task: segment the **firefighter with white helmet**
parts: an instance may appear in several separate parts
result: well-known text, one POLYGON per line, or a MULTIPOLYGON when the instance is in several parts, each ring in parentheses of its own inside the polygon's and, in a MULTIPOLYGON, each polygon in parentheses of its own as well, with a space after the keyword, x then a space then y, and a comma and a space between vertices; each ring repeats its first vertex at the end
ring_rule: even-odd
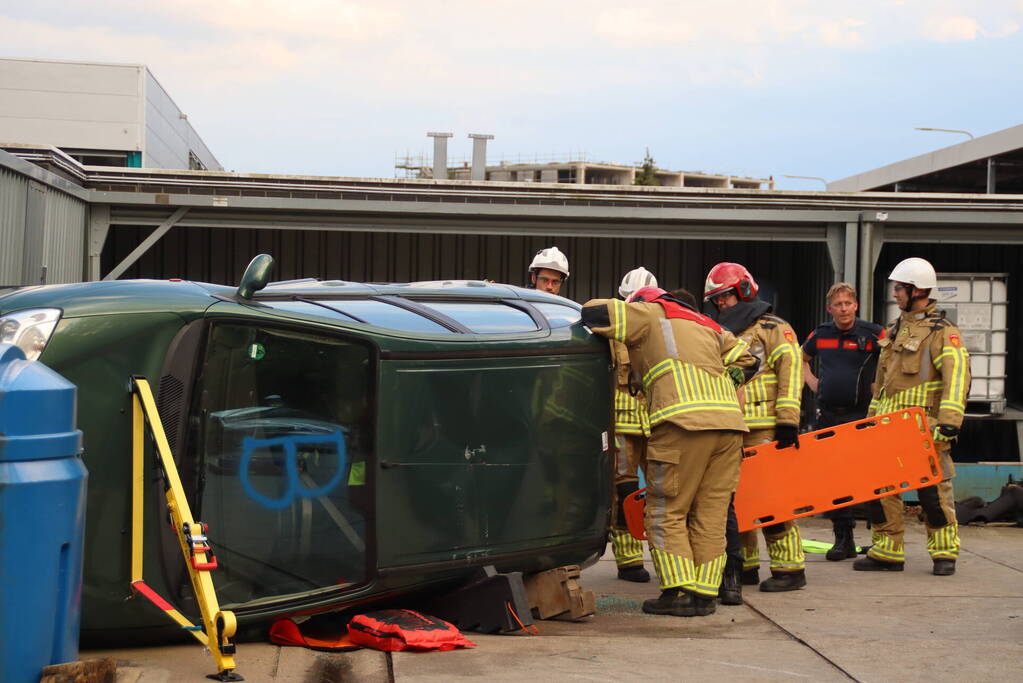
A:
MULTIPOLYGON (((915 257, 899 262, 888 277, 894 283, 892 296, 903 313, 888 326, 886 338, 881 340, 874 395, 867 416, 885 413, 912 406, 921 406, 926 412, 942 471, 942 481, 918 490, 928 538, 927 548, 933 563, 933 575, 953 575, 960 546, 951 479, 955 473, 950 453, 952 441, 957 439, 963 421, 971 380, 969 355, 957 327, 948 320, 930 295, 937 284, 936 271, 928 261, 915 257)), ((904 547, 903 502, 899 493, 868 504, 872 520, 872 545, 866 557, 856 560, 852 567, 858 571, 903 571, 905 558, 904 547)))
POLYGON ((619 294, 622 299, 626 300, 636 291, 644 287, 658 287, 658 282, 655 276, 644 267, 640 266, 626 273, 621 282, 619 289, 619 294))
MULTIPOLYGON (((625 523, 622 500, 639 489, 637 472, 646 449, 646 442, 650 435, 650 425, 645 396, 635 380, 628 350, 624 343, 611 338, 610 345, 616 371, 616 390, 614 402, 615 433, 617 450, 614 479, 615 505, 610 540, 618 571, 618 579, 643 583, 650 581, 649 572, 643 567, 643 543, 632 536, 625 523)), ((630 271, 623 277, 618 291, 622 299, 628 300, 640 288, 657 286, 656 277, 642 266, 630 271)))
POLYGON ((568 258, 555 246, 539 250, 532 260, 528 268, 532 287, 539 290, 558 295, 564 282, 569 276, 569 269, 568 258))
MULTIPOLYGON (((715 265, 709 272, 705 284, 704 299, 714 304, 711 316, 723 327, 748 344, 750 353, 761 362, 756 375, 744 385, 743 417, 749 432, 742 437, 744 448, 777 440, 779 448, 799 447, 798 437, 802 384, 802 357, 795 333, 786 321, 772 313, 772 306, 758 298, 758 285, 748 270, 740 264, 726 262, 715 265)), ((741 533, 743 561, 741 569, 731 557, 726 568, 725 585, 737 589, 736 574, 741 571, 741 584, 760 585, 760 590, 770 592, 797 590, 805 586, 805 560, 798 526, 792 520, 762 528, 770 558, 771 577, 759 583, 759 535, 754 531, 741 533)))

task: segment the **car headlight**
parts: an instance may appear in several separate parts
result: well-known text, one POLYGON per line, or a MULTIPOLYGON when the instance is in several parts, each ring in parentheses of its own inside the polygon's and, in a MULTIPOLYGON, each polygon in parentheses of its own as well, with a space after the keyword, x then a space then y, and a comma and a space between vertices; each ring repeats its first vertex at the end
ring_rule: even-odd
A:
POLYGON ((13 312, 0 317, 0 343, 9 343, 20 347, 28 360, 37 360, 46 346, 61 315, 61 309, 30 309, 13 312))

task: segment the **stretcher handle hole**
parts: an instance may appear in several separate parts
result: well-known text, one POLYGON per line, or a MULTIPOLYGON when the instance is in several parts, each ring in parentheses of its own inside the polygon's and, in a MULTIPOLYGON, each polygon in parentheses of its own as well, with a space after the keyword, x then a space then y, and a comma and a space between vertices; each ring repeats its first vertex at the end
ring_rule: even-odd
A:
POLYGON ((831 430, 820 433, 815 435, 814 438, 818 440, 829 438, 835 436, 835 432, 831 430))
POLYGON ((888 493, 895 491, 895 486, 889 485, 884 487, 873 490, 875 495, 880 495, 888 493))
POLYGON ((940 474, 936 462, 933 457, 930 457, 929 460, 932 476, 936 477, 940 474))
POLYGON ((929 482, 931 478, 927 477, 921 477, 920 482, 921 484, 925 484, 929 482))
POLYGON ((900 483, 900 488, 906 489, 910 485, 908 481, 904 481, 900 483))
POLYGON ((755 519, 754 522, 756 524, 765 524, 770 522, 775 519, 775 515, 768 515, 763 517, 755 519))
POLYGON ((855 498, 852 496, 845 496, 833 500, 832 503, 834 505, 842 505, 846 503, 852 502, 855 498))
POLYGON ((802 507, 793 510, 793 514, 800 515, 808 513, 814 510, 816 506, 810 505, 802 507))
POLYGON ((877 423, 874 421, 867 421, 863 422, 855 423, 855 429, 860 430, 876 426, 877 423))

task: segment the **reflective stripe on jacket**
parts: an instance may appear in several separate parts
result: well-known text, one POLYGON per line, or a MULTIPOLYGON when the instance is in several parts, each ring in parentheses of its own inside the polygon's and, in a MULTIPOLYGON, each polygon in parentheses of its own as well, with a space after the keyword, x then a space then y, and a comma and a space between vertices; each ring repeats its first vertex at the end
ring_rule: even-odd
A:
POLYGON ((744 418, 748 428, 755 429, 772 427, 779 423, 799 425, 802 385, 802 356, 795 333, 789 324, 778 316, 769 313, 761 316, 738 336, 749 344, 750 352, 761 361, 759 372, 744 386, 744 418))

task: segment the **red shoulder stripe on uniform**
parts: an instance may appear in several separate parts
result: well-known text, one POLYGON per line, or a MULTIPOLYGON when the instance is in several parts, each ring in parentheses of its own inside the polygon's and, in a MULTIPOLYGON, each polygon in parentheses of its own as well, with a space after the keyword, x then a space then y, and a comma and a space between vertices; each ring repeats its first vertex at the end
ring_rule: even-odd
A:
POLYGON ((672 301, 667 301, 660 299, 654 301, 661 305, 667 318, 683 319, 695 322, 711 329, 720 334, 723 330, 717 323, 710 318, 672 301))

